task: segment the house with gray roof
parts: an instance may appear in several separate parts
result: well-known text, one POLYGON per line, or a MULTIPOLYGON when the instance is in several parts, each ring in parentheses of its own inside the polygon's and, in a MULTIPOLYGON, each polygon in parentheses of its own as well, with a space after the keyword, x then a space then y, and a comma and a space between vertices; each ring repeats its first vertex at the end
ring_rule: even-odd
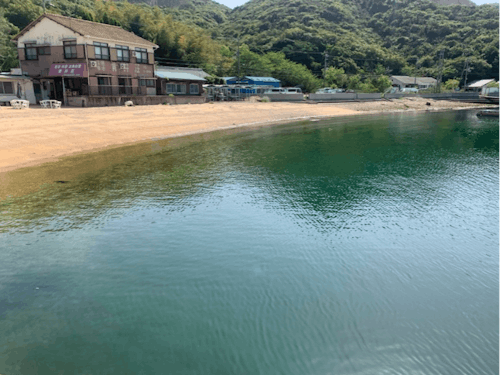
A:
POLYGON ((175 66, 167 66, 157 65, 155 69, 156 71, 167 72, 182 73, 186 73, 194 75, 204 79, 211 75, 204 71, 200 68, 191 68, 175 66))
POLYGON ((180 96, 185 98, 189 96, 192 99, 189 99, 191 103, 200 103, 205 101, 205 98, 202 96, 203 92, 203 85, 206 81, 205 79, 197 75, 183 71, 177 71, 158 69, 154 72, 157 79, 156 85, 157 95, 167 95, 180 96))
POLYGON ((399 76, 392 76, 390 77, 392 84, 392 86, 400 89, 407 88, 427 89, 437 85, 437 79, 430 77, 421 77, 399 76))
POLYGON ((465 91, 480 92, 482 92, 484 87, 485 88, 490 83, 496 81, 493 79, 481 79, 483 80, 479 80, 471 82, 470 84, 465 87, 465 91))

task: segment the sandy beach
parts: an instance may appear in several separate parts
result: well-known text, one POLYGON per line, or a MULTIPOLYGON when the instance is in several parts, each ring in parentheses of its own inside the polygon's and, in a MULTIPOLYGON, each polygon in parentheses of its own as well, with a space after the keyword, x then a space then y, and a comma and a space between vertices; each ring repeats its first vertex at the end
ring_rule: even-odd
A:
POLYGON ((408 98, 390 101, 317 104, 291 103, 229 102, 171 106, 166 105, 125 107, 43 109, 35 107, 16 111, 10 107, 0 107, 0 173, 57 160, 62 157, 79 153, 92 152, 133 143, 246 126, 260 126, 319 118, 389 112, 455 109, 477 107, 482 105, 415 98, 408 98))

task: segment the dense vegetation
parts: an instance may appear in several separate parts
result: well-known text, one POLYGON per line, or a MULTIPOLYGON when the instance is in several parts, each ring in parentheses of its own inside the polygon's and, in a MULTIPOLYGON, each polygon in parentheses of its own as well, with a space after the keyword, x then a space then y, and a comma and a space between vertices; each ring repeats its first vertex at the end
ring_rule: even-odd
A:
POLYGON ((253 0, 231 12, 225 30, 226 35, 242 35, 242 39, 254 51, 283 51, 287 58, 305 65, 320 76, 325 59, 324 51, 328 52, 327 65, 344 69, 346 74, 373 73, 380 64, 391 74, 412 74, 438 76, 440 50, 444 53, 443 79, 460 78, 467 58, 471 69, 468 78, 475 79, 487 77, 498 78, 498 9, 489 5, 479 6, 440 6, 430 1, 402 0, 253 0))
MULTIPOLYGON (((451 80, 447 87, 456 87, 455 80, 462 84, 464 67, 469 65, 468 79, 498 78, 498 7, 491 6, 437 5, 436 2, 467 2, 467 0, 253 0, 232 10, 211 0, 139 0, 121 1, 85 0, 51 0, 52 5, 47 11, 79 18, 118 25, 158 44, 157 59, 161 64, 199 67, 216 76, 236 75, 239 71, 235 52, 240 44, 240 71, 242 75, 271 75, 282 80, 284 85, 299 85, 309 90, 325 85, 371 91, 380 91, 390 85, 387 76, 393 74, 443 76, 443 82, 451 80), (329 68, 325 73, 325 63, 329 68)), ((9 40, 20 30, 42 13, 42 0, 0 0, 0 69, 5 70, 17 66, 15 45, 9 40)))

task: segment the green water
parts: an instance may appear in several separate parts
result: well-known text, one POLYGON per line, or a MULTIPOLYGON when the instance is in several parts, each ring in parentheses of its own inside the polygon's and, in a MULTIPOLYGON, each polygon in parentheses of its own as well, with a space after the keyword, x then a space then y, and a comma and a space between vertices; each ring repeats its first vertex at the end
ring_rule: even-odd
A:
POLYGON ((294 374, 498 374, 498 265, 499 180, 498 120, 478 119, 472 111, 337 119, 319 123, 313 122, 155 142, 140 150, 129 148, 121 162, 106 153, 90 155, 85 168, 73 159, 58 168, 73 171, 69 182, 44 184, 37 192, 0 201, 0 373, 5 375, 58 374, 294 374))

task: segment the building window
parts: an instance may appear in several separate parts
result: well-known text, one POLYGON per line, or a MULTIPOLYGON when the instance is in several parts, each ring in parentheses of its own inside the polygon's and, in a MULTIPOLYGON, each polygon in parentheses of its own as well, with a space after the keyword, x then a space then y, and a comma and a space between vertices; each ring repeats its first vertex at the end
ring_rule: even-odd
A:
POLYGON ((94 42, 95 54, 95 58, 98 59, 104 60, 108 60, 110 59, 109 54, 109 48, 107 43, 94 42))
POLYGON ((147 49, 143 48, 135 48, 136 63, 140 63, 147 64, 148 62, 148 58, 147 49))
POLYGON ((42 46, 37 48, 38 55, 50 55, 50 46, 42 46))
POLYGON ((166 84, 167 94, 171 94, 169 93, 176 94, 185 94, 186 92, 186 85, 184 84, 166 84))
POLYGON ((197 84, 190 84, 190 94, 194 94, 195 95, 199 94, 199 85, 197 84))
POLYGON ((13 83, 11 82, 0 82, 0 94, 14 94, 13 85, 13 83))
POLYGON ((128 62, 130 61, 130 54, 128 46, 116 45, 117 61, 128 62))
POLYGON ((101 95, 112 95, 111 78, 109 77, 98 77, 98 93, 101 95))
POLYGON ((25 44, 25 54, 26 60, 37 60, 38 58, 38 52, 35 43, 31 43, 29 44, 25 44))
POLYGON ((64 55, 65 59, 72 59, 77 58, 77 53, 76 40, 74 41, 63 41, 64 51, 64 55))
POLYGON ((151 79, 141 79, 140 78, 139 83, 140 86, 155 87, 155 80, 151 79))
POLYGON ((119 94, 128 94, 128 95, 132 94, 132 87, 131 78, 120 77, 118 78, 119 90, 119 94))

